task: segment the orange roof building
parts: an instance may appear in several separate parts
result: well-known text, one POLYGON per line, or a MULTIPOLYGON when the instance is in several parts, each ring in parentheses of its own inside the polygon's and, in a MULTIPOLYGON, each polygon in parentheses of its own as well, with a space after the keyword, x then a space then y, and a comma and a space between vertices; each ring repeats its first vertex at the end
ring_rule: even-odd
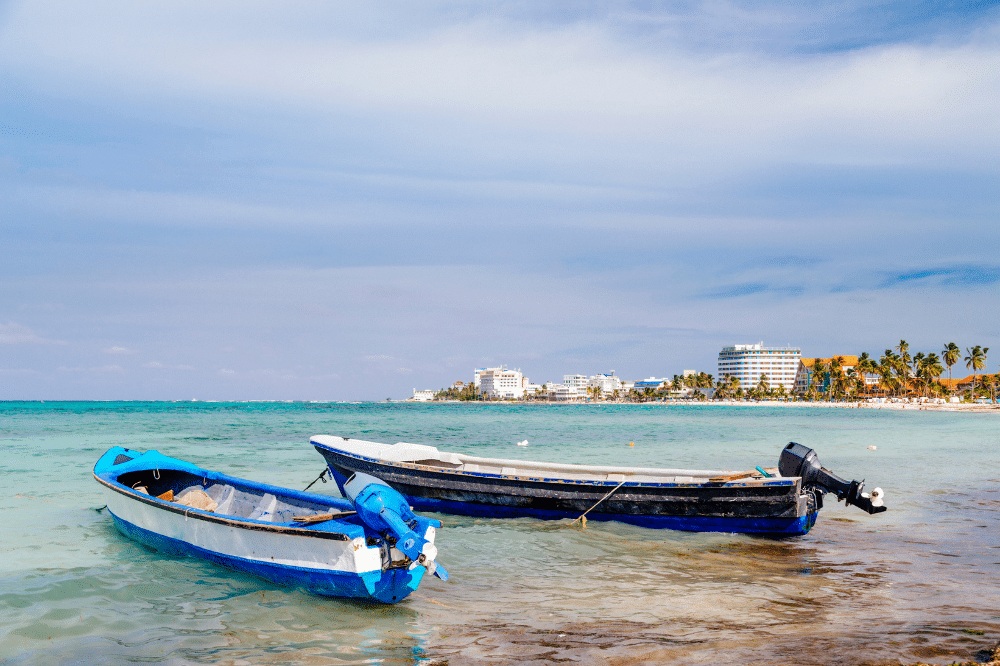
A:
MULTIPOLYGON (((809 387, 813 368, 817 359, 816 358, 802 358, 800 362, 795 381, 795 390, 798 392, 805 392, 809 387)), ((827 358, 820 358, 818 359, 827 369, 834 359, 838 359, 844 372, 855 367, 859 360, 857 355, 838 355, 827 358)), ((864 379, 866 385, 872 385, 878 383, 878 378, 872 375, 865 375, 864 379)))
POLYGON ((964 378, 958 379, 939 378, 938 380, 946 389, 953 390, 961 388, 971 387, 971 386, 975 378, 977 384, 983 383, 982 382, 984 375, 969 375, 964 378))

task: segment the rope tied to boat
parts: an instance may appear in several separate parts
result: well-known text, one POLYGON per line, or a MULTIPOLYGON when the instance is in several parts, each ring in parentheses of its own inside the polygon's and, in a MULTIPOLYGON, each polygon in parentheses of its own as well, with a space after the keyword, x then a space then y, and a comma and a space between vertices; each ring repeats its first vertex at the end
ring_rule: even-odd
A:
POLYGON ((306 487, 303 491, 304 492, 308 491, 317 481, 322 481, 324 484, 328 482, 325 476, 329 470, 328 468, 324 468, 320 475, 312 482, 308 485, 306 487))
POLYGON ((609 497, 621 487, 625 482, 624 478, 616 487, 609 492, 580 516, 571 523, 571 525, 577 522, 581 522, 581 527, 586 528, 586 515, 609 497))

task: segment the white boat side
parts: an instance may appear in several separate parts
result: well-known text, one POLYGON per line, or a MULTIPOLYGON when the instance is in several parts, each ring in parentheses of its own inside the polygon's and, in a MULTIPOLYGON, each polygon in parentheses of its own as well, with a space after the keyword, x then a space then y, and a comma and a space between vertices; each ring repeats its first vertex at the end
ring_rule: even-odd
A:
POLYGON ((673 483, 705 483, 708 479, 735 473, 728 470, 710 470, 583 465, 480 457, 450 452, 443 452, 432 446, 400 442, 393 445, 330 435, 318 435, 311 437, 311 441, 354 455, 392 463, 414 464, 445 468, 452 471, 502 474, 506 476, 540 477, 603 481, 615 476, 628 477, 630 481, 673 483))
POLYGON ((322 571, 335 571, 354 574, 382 570, 380 548, 367 546, 363 537, 342 540, 290 533, 286 531, 254 529, 256 524, 236 519, 221 521, 201 519, 201 510, 172 511, 139 497, 124 493, 102 481, 106 493, 108 510, 118 519, 159 535, 180 541, 209 552, 268 565, 275 565, 322 571))

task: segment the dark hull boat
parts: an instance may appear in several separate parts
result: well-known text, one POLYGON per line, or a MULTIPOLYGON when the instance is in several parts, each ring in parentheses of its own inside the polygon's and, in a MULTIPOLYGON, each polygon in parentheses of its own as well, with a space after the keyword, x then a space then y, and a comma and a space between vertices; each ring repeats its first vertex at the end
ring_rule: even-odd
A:
POLYGON ((581 518, 618 521, 642 526, 681 530, 760 534, 779 537, 804 535, 812 528, 826 492, 872 513, 883 511, 880 488, 869 495, 863 492, 863 482, 847 482, 820 467, 814 451, 794 442, 783 450, 778 468, 745 472, 576 465, 478 457, 440 451, 435 447, 403 443, 391 445, 326 435, 312 437, 311 443, 326 460, 332 477, 341 485, 358 471, 381 478, 405 496, 415 509, 494 518, 527 517, 546 519, 581 518))
POLYGON ((154 549, 175 555, 195 556, 281 584, 304 588, 316 594, 392 603, 399 601, 416 589, 425 573, 430 572, 447 580, 447 573, 434 561, 437 551, 433 543, 438 521, 413 515, 405 499, 378 479, 360 475, 341 484, 347 499, 328 497, 235 478, 151 451, 144 453, 116 447, 105 453, 94 467, 94 477, 105 489, 108 508, 117 529, 124 535, 154 549))

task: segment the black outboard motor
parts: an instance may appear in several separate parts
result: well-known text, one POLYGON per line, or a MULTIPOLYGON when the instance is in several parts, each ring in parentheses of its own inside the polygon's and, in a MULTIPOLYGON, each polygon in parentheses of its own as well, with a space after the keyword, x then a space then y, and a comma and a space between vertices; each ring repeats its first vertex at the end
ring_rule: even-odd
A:
POLYGON ((814 488, 823 493, 830 492, 835 494, 839 500, 844 500, 846 505, 855 505, 871 514, 882 512, 888 510, 883 504, 883 491, 877 487, 870 493, 863 493, 864 482, 853 481, 848 482, 821 466, 815 451, 801 444, 790 442, 781 453, 779 461, 779 472, 784 477, 801 477, 803 489, 814 488))

